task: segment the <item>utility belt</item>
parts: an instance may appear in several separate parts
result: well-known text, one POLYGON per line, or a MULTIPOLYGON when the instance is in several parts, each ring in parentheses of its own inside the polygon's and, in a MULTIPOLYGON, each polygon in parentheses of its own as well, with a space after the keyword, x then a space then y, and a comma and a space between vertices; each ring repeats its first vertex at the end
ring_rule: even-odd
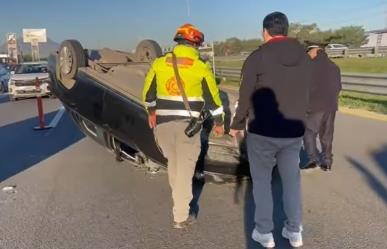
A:
POLYGON ((191 111, 191 115, 185 110, 156 110, 157 120, 157 124, 164 123, 174 121, 179 121, 183 122, 188 123, 187 127, 184 132, 188 137, 192 137, 200 131, 206 119, 208 119, 211 115, 209 111, 203 109, 202 111, 198 112, 191 111))

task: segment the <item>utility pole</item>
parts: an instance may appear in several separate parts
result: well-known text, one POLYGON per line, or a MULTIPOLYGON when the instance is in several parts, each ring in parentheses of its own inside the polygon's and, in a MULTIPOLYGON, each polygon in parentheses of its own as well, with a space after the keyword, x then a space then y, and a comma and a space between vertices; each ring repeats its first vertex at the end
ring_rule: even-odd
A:
POLYGON ((190 6, 190 1, 188 0, 186 0, 187 10, 187 17, 190 18, 190 13, 191 15, 190 11, 191 13, 190 6))

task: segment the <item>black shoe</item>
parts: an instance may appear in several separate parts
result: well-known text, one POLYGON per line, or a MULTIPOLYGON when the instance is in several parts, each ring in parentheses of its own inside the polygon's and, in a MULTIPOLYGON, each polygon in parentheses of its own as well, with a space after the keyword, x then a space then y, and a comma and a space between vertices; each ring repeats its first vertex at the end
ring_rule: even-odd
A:
POLYGON ((324 171, 331 171, 331 165, 323 164, 319 167, 324 171))
POLYGON ((305 166, 301 169, 303 170, 312 170, 318 168, 318 163, 315 161, 311 161, 313 162, 310 162, 305 166))

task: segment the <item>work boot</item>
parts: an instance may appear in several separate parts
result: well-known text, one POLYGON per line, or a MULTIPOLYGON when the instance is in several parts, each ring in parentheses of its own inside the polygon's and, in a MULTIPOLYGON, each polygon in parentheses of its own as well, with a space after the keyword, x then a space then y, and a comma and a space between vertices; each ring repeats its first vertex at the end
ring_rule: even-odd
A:
POLYGON ((318 168, 318 163, 316 161, 312 161, 310 162, 301 169, 303 170, 313 170, 318 168))
POLYGON ((331 171, 331 165, 325 164, 323 164, 319 167, 324 171, 331 171))
POLYGON ((264 234, 260 233, 255 229, 254 228, 251 238, 252 236, 252 239, 260 244, 265 248, 274 248, 275 246, 275 242, 272 233, 268 233, 264 234))
POLYGON ((194 223, 195 223, 196 219, 193 215, 189 215, 189 216, 185 221, 181 222, 174 222, 173 227, 173 228, 178 229, 182 229, 186 228, 194 223))

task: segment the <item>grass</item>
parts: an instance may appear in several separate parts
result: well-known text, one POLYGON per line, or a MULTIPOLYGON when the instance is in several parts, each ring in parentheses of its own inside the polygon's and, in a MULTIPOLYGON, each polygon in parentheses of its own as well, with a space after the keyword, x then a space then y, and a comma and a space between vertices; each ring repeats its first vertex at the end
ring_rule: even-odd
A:
MULTIPOLYGON (((340 68, 342 72, 355 73, 380 73, 387 74, 387 57, 377 57, 375 58, 338 58, 333 60, 340 68)), ((216 61, 216 66, 231 67, 238 67, 238 68, 242 67, 244 61, 240 60, 231 60, 229 61, 216 61)))
POLYGON ((340 95, 339 102, 340 106, 347 107, 353 109, 361 109, 369 111, 383 114, 387 114, 387 96, 378 95, 361 93, 346 91, 342 91, 340 95))
POLYGON ((342 72, 361 73, 387 73, 387 57, 376 57, 374 58, 341 58, 333 59, 333 60, 340 68, 342 72))
MULTIPOLYGON (((343 107, 347 107, 351 109, 360 109, 387 115, 387 96, 371 94, 361 93, 349 91, 342 91, 339 98, 339 105, 343 107)), ((221 83, 221 86, 229 87, 233 88, 238 89, 239 85, 239 81, 233 80, 226 80, 221 83)))

